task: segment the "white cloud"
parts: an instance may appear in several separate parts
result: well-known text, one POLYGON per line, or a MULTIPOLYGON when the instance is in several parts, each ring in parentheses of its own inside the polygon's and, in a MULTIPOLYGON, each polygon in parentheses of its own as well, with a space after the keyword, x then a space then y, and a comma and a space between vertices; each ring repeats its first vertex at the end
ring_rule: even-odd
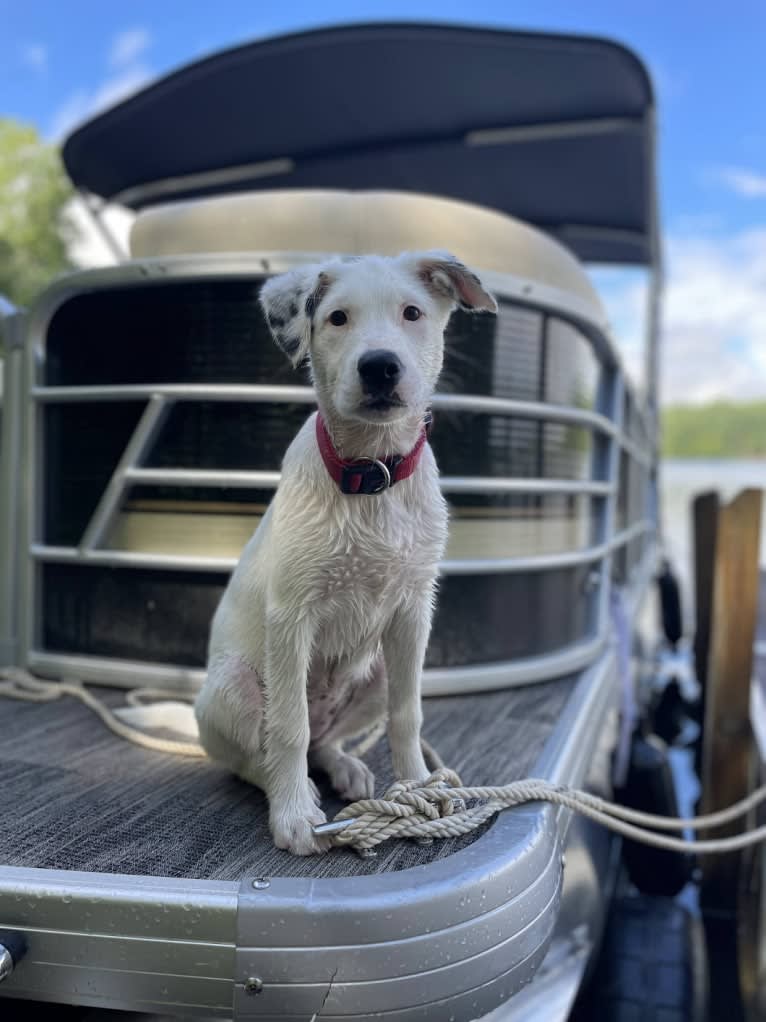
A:
POLYGON ((139 27, 123 31, 113 39, 108 58, 110 66, 117 68, 122 68, 134 64, 151 43, 151 35, 147 29, 139 27))
POLYGON ((42 73, 47 70, 48 62, 48 49, 46 45, 38 42, 24 44, 20 50, 20 57, 23 64, 35 72, 42 73))
MULTIPOLYGON (((697 403, 717 399, 742 400, 766 397, 766 225, 730 235, 674 234, 665 239, 666 274, 661 335, 661 403, 697 403)), ((639 280, 628 275, 611 279, 600 271, 594 278, 604 301, 627 368, 637 381, 641 379, 644 322, 646 314, 645 291, 639 280)))
POLYGON ((716 177, 728 187, 739 195, 746 198, 766 198, 766 175, 745 168, 731 167, 723 167, 716 172, 716 177))
POLYGON ((109 78, 93 92, 80 89, 71 94, 56 111, 52 117, 49 135, 54 141, 58 141, 72 130, 75 125, 96 113, 114 104, 140 89, 153 76, 147 67, 137 65, 109 78))
POLYGON ((766 398, 766 227, 759 227, 721 238, 687 237, 670 238, 667 243, 668 277, 663 323, 663 402, 693 402, 717 399, 766 398))

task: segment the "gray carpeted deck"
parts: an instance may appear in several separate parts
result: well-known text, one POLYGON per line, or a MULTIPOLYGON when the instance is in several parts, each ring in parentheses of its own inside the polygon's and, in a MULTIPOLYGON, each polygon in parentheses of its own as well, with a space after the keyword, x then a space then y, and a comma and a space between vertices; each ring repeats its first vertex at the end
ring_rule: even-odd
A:
MULTIPOLYGON (((300 859, 275 849, 268 834, 266 804, 261 792, 236 779, 212 762, 187 759, 143 750, 112 735, 89 710, 71 698, 52 704, 31 704, 0 698, 0 861, 2 865, 174 877, 237 880, 247 874, 333 876, 401 870, 452 854, 478 835, 420 846, 410 842, 393 842, 380 848, 377 859, 362 859, 353 852, 336 850, 326 855, 300 859)), ((425 734, 447 764, 458 770, 465 783, 504 783, 524 775, 533 764, 554 725, 574 684, 570 678, 522 689, 425 701, 425 734)), ((390 763, 385 741, 366 757, 377 774, 379 792, 390 782, 390 763)), ((330 818, 341 804, 328 798, 326 808, 330 818)))

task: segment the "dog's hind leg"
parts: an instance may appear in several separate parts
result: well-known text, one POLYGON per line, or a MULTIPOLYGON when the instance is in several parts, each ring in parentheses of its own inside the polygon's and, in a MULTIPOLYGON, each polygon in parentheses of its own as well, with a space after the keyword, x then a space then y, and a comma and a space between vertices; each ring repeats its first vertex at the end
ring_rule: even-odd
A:
POLYGON ((312 767, 317 767, 327 774, 334 789, 341 798, 352 802, 364 798, 374 797, 375 778, 373 773, 361 759, 344 751, 340 741, 325 743, 310 751, 309 760, 312 767))
POLYGON ((206 681, 195 702, 195 709, 201 742, 207 753, 214 759, 222 763, 243 779, 261 788, 265 789, 264 754, 262 748, 262 728, 264 712, 264 699, 262 682, 257 672, 238 655, 228 654, 211 658, 206 681))
POLYGON ((351 801, 374 796, 375 777, 373 773, 361 759, 344 751, 343 742, 367 731, 385 716, 387 683, 383 658, 379 655, 366 678, 353 682, 352 696, 342 713, 322 735, 320 740, 309 749, 309 763, 327 774, 334 789, 342 798, 351 801))

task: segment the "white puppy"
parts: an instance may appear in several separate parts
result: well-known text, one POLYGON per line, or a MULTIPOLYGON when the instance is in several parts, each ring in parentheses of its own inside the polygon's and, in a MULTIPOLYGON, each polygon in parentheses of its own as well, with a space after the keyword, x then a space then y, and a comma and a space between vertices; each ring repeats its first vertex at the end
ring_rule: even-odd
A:
POLYGON ((207 680, 195 704, 201 739, 207 752, 267 794, 274 843, 297 854, 309 854, 327 847, 311 830, 325 819, 308 772, 309 762, 325 771, 341 797, 352 800, 373 795, 374 778, 365 763, 343 751, 343 741, 364 731, 387 714, 394 773, 399 778, 422 778, 429 774, 421 752, 421 671, 431 624, 437 567, 447 539, 447 511, 425 430, 429 403, 442 365, 444 328, 454 307, 496 311, 495 301, 472 272, 446 253, 424 253, 385 258, 371 256, 302 267, 266 282, 260 299, 274 338, 296 366, 308 356, 320 411, 309 418, 285 453, 281 480, 272 503, 242 555, 212 622, 207 680))

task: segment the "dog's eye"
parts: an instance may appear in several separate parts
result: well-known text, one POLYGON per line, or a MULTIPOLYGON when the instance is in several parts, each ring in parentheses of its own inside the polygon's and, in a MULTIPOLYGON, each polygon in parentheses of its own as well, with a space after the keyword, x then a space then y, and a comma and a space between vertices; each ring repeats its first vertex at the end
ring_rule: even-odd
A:
POLYGON ((403 314, 404 318, 409 321, 415 321, 419 319, 421 315, 421 311, 416 307, 412 305, 409 305, 404 309, 403 314))
POLYGON ((334 310, 329 317, 329 322, 333 325, 339 327, 345 325, 347 322, 347 314, 341 310, 334 310))

